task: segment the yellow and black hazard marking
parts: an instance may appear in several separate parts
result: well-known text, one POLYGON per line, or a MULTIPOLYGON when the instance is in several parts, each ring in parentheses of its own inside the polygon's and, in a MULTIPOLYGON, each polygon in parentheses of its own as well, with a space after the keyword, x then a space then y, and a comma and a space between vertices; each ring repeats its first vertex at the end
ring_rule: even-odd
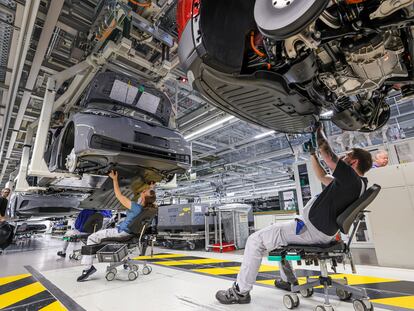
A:
POLYGON ((0 279, 0 310, 16 310, 39 311, 37 310, 46 311, 54 311, 67 310, 49 291, 30 274, 21 274, 21 275, 2 277, 0 279))
MULTIPOLYGON (((395 309, 414 310, 414 282, 370 276, 364 276, 351 274, 333 273, 332 278, 342 279, 346 277, 349 285, 359 287, 365 288, 372 302, 384 306, 391 307, 395 309)), ((200 274, 235 280, 240 269, 241 263, 227 260, 190 256, 183 254, 160 253, 153 256, 141 256, 134 259, 144 260, 154 264, 166 267, 172 267, 189 271, 200 274)), ((261 265, 256 281, 257 284, 274 287, 274 280, 280 275, 278 266, 270 265, 261 265)), ((318 277, 319 271, 303 269, 297 269, 295 270, 299 283, 306 283, 306 277, 318 277)), ((322 292, 322 289, 315 288, 316 292, 322 292)))

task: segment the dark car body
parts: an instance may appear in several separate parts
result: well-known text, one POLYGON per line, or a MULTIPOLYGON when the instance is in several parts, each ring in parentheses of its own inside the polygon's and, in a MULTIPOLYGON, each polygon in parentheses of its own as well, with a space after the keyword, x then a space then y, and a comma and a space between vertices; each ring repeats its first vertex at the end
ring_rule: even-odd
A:
POLYGON ((254 0, 178 0, 177 17, 179 36, 179 56, 182 69, 187 75, 189 83, 212 104, 228 113, 249 122, 281 132, 294 133, 310 132, 322 113, 329 111, 332 115, 331 120, 343 130, 368 132, 376 130, 385 124, 390 116, 390 109, 384 98, 395 88, 407 90, 412 90, 414 49, 412 32, 409 25, 414 23, 411 7, 400 5, 399 9, 383 15, 380 7, 383 1, 352 1, 306 0, 282 1, 254 0))

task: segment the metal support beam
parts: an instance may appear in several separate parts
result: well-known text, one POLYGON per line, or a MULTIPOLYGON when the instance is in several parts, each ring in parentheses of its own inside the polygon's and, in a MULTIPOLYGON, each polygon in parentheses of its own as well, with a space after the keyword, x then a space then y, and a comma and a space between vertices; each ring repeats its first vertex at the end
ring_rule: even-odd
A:
POLYGON ((33 138, 34 131, 33 128, 28 127, 24 143, 19 169, 16 182, 15 191, 19 192, 23 192, 28 190, 29 189, 29 185, 27 181, 28 165, 29 165, 30 151, 33 138))
MULTIPOLYGON (((37 77, 40 71, 41 65, 45 56, 50 40, 53 34, 53 31, 58 20, 61 10, 63 6, 64 0, 56 0, 51 2, 37 47, 36 51, 28 77, 23 95, 14 125, 13 130, 16 131, 12 133, 9 145, 6 153, 6 157, 9 157, 14 147, 18 132, 20 129, 24 116, 31 98, 31 91, 35 85, 37 77)), ((0 176, 0 183, 4 176, 4 172, 7 167, 6 163, 4 163, 2 172, 0 176)), ((5 145, 4 141, 1 146, 1 152, 3 152, 5 145)))
POLYGON ((40 0, 27 0, 25 7, 23 17, 22 27, 18 42, 16 57, 13 64, 12 72, 12 76, 6 101, 6 111, 2 126, 0 158, 0 162, 1 164, 4 149, 4 145, 10 123, 10 116, 13 110, 16 99, 19 83, 22 75, 23 67, 29 47, 40 2, 40 0))

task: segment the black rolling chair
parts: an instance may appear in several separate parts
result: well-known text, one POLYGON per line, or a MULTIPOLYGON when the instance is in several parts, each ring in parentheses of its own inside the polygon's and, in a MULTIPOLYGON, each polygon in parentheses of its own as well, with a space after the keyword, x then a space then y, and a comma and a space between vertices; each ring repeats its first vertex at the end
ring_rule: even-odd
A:
POLYGON ((135 280, 138 276, 139 263, 143 265, 141 270, 142 274, 146 275, 152 273, 152 268, 146 264, 146 262, 131 259, 129 256, 137 249, 139 250, 139 255, 144 257, 148 246, 151 246, 151 257, 153 252, 153 246, 154 236, 145 234, 150 227, 154 218, 156 217, 158 210, 157 208, 148 208, 143 211, 129 226, 130 235, 116 238, 110 238, 104 239, 98 244, 82 246, 81 255, 97 255, 100 262, 108 262, 106 277, 108 281, 114 280, 117 273, 117 267, 122 266, 125 270, 129 270, 128 279, 131 281, 135 280))
MULTIPOLYGON (((103 215, 99 213, 94 214, 90 215, 84 224, 82 230, 79 234, 75 234, 68 237, 64 237, 64 241, 65 240, 71 243, 81 242, 85 246, 88 236, 101 229, 103 225, 103 215)), ((81 260, 81 249, 74 249, 70 255, 69 254, 69 259, 77 260, 81 260)))
POLYGON ((299 306, 299 300, 298 291, 304 298, 312 296, 314 287, 323 286, 325 300, 323 305, 319 305, 315 307, 314 311, 329 311, 334 310, 329 300, 329 288, 336 288, 336 293, 340 300, 349 300, 353 298, 353 306, 356 311, 372 311, 374 308, 368 297, 366 290, 362 288, 358 288, 349 286, 346 279, 338 280, 332 279, 328 272, 327 263, 331 262, 333 268, 336 273, 336 264, 349 258, 352 268, 352 272, 356 273, 352 260, 350 249, 350 245, 358 227, 359 222, 365 218, 365 210, 378 194, 381 188, 380 186, 375 184, 364 192, 364 194, 346 209, 342 214, 337 217, 337 223, 342 233, 348 234, 353 224, 353 229, 346 244, 342 241, 334 241, 327 245, 289 245, 273 250, 269 255, 269 261, 297 260, 300 265, 303 259, 307 265, 319 262, 321 273, 318 279, 311 279, 307 278, 307 283, 300 285, 293 285, 291 289, 292 293, 285 295, 283 301, 286 308, 293 309, 299 306))

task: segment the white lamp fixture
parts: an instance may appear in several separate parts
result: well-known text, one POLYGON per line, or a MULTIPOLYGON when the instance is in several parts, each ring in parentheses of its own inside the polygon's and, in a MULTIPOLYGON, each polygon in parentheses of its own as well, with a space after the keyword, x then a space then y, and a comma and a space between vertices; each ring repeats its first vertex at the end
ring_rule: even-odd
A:
POLYGON ((265 132, 257 135, 253 137, 255 138, 253 139, 259 139, 273 134, 276 132, 273 130, 271 131, 265 132))
POLYGON ((215 127, 220 125, 235 118, 234 116, 229 116, 210 124, 209 125, 197 130, 190 134, 186 136, 184 136, 184 139, 189 140, 194 137, 196 136, 204 133, 215 127))

